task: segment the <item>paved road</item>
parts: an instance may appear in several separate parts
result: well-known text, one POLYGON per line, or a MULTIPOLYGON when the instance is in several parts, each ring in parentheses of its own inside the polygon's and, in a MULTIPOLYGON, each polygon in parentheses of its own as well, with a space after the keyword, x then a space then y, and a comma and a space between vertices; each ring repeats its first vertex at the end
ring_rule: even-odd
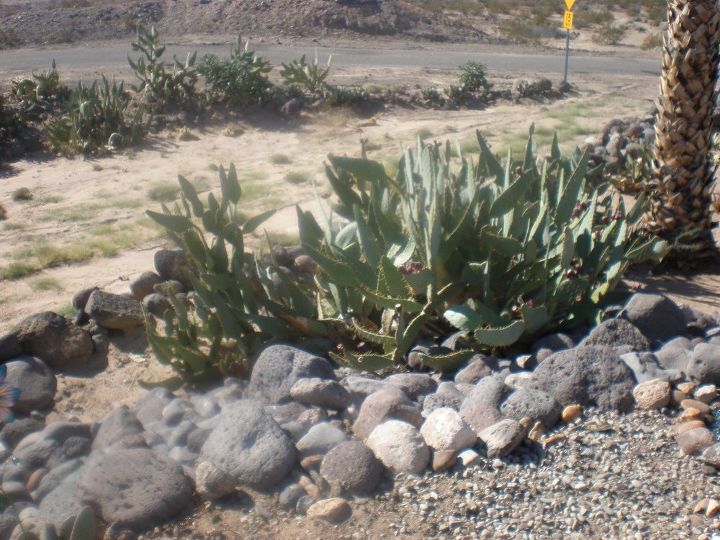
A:
MULTIPOLYGON (((337 67, 394 67, 446 69, 454 68, 470 59, 486 64, 490 71, 530 72, 556 75, 563 72, 564 56, 560 50, 533 54, 496 51, 464 51, 459 44, 456 49, 450 49, 446 46, 440 49, 380 49, 336 47, 317 47, 317 53, 321 59, 333 54, 333 65, 337 67)), ((52 49, 28 49, 0 51, 0 72, 25 72, 45 69, 53 57, 66 70, 87 72, 102 68, 110 71, 126 68, 128 54, 134 55, 127 44, 118 43, 98 45, 94 44, 52 49)), ((595 56, 583 53, 577 53, 571 57, 571 73, 581 73, 660 76, 660 61, 646 58, 631 58, 612 56, 595 56)), ((285 62, 302 54, 314 55, 316 49, 311 46, 298 47, 258 44, 254 49, 274 64, 285 62)), ((175 54, 184 59, 187 51, 197 49, 200 56, 209 53, 221 56, 228 54, 229 45, 189 45, 185 46, 169 46, 166 54, 170 57, 175 54)))

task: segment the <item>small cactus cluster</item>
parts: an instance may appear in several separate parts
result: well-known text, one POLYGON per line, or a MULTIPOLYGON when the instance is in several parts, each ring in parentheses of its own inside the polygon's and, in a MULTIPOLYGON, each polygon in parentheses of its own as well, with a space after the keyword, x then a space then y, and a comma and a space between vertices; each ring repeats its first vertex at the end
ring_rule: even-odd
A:
POLYGON ((631 263, 660 260, 669 250, 668 243, 636 233, 635 228, 646 208, 643 197, 626 213, 623 201, 605 186, 586 183, 588 153, 562 156, 556 139, 549 157, 538 166, 531 132, 524 158, 509 156, 502 164, 479 133, 480 156, 476 162, 462 155, 458 147, 418 144, 415 152, 406 151, 395 178, 389 177, 380 163, 362 158, 330 157, 326 172, 335 196, 332 217, 321 213, 319 222, 312 213, 296 208, 303 250, 316 264, 312 280, 299 280, 273 260, 245 251, 243 236, 257 229, 273 212, 238 221, 237 212, 241 191, 234 168, 220 172, 222 198, 218 201, 211 193, 204 205, 190 184, 181 178, 182 198, 173 211, 148 214, 166 228, 183 248, 194 266, 194 292, 186 306, 175 301, 160 325, 148 324, 149 339, 161 359, 176 367, 184 379, 196 380, 226 372, 223 359, 231 352, 245 359, 267 338, 328 337, 338 344, 332 355, 336 360, 373 371, 403 366, 410 350, 420 338, 438 339, 460 330, 469 349, 442 356, 424 356, 423 364, 439 370, 453 370, 476 349, 503 348, 550 330, 582 324, 600 316, 602 302, 631 263), (165 336, 159 336, 158 327, 164 326, 165 336))

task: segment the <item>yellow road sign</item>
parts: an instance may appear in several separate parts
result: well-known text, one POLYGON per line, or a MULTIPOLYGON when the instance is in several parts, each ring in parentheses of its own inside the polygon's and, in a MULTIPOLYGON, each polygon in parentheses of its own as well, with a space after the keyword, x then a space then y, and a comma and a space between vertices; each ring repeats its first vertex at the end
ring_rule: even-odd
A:
POLYGON ((573 28, 574 14, 572 11, 567 10, 564 14, 563 24, 563 28, 568 30, 573 28))
POLYGON ((575 1, 576 0, 565 0, 565 3, 567 11, 571 11, 574 5, 575 1))

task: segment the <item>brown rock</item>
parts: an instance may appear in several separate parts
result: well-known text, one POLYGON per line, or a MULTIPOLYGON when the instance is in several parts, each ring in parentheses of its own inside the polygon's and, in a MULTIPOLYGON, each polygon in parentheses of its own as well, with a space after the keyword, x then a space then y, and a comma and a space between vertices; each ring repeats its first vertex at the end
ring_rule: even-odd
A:
POLYGON ((700 401, 692 399, 687 399, 682 401, 680 405, 684 409, 697 409, 700 413, 705 414, 710 414, 712 410, 708 405, 700 401))
POLYGON ((682 450, 687 455, 694 455, 700 453, 715 443, 714 437, 712 432, 706 428, 702 427, 698 427, 678 434, 676 438, 678 443, 682 450))
POLYGON ((314 484, 310 478, 302 474, 298 479, 299 484, 311 498, 316 498, 320 496, 320 491, 318 487, 314 484))
POLYGON ((708 385, 704 385, 700 387, 695 391, 694 396, 695 399, 704 403, 709 404, 718 397, 717 388, 713 383, 708 385))
POLYGON ((299 272, 313 273, 317 267, 317 263, 309 256, 304 254, 297 256, 294 260, 294 269, 299 272))
POLYGON ((323 458, 323 455, 313 455, 305 457, 301 460, 300 464, 302 468, 307 470, 314 469, 318 468, 323 458))
POLYGON ((679 391, 687 395, 691 395, 697 386, 695 383, 689 382, 682 382, 684 383, 679 383, 676 387, 679 391))
POLYGON ((679 417, 683 420, 692 420, 701 419, 702 415, 700 411, 694 408, 688 408, 683 411, 679 417))
POLYGON ((671 388, 669 382, 658 379, 655 379, 641 383, 634 388, 633 393, 637 406, 642 409, 661 409, 669 404, 671 395, 671 388))
POLYGON ((708 498, 704 498, 699 501, 696 504, 693 509, 693 513, 701 513, 705 511, 710 501, 708 498))
POLYGON ((93 342, 89 333, 58 314, 51 312, 42 312, 25 319, 15 328, 14 333, 25 354, 38 357, 51 367, 58 370, 79 368, 90 358, 93 351, 93 342))
POLYGON ((28 492, 34 491, 39 485, 41 481, 48 471, 48 469, 44 468, 39 468, 32 473, 28 479, 26 486, 28 492))
POLYGON ((709 518, 713 517, 720 509, 720 502, 714 499, 710 499, 708 503, 707 508, 705 512, 705 516, 709 518))
POLYGON ((321 519, 330 523, 337 524, 341 523, 349 519, 352 514, 352 510, 349 504, 343 499, 338 497, 317 501, 308 508, 307 513, 308 517, 315 519, 321 519))
POLYGON ((704 428, 706 426, 702 420, 692 420, 687 422, 681 423, 676 429, 676 434, 679 435, 683 433, 692 429, 700 428, 704 428))
POLYGON ((671 403, 675 406, 679 406, 682 401, 689 398, 689 395, 677 389, 676 389, 672 391, 671 399, 671 403))
POLYGON ((453 451, 438 451, 433 453, 432 465, 433 471, 437 472, 451 468, 455 464, 457 460, 457 454, 453 451))
POLYGON ((577 404, 572 404, 565 407, 562 412, 561 416, 563 423, 568 423, 574 421, 582 415, 583 409, 581 405, 577 404))

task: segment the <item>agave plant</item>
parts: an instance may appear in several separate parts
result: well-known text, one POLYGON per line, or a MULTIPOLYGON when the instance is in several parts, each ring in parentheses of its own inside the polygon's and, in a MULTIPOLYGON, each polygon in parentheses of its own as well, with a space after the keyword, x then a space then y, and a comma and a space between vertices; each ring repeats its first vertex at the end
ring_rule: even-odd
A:
POLYGON ((137 40, 131 44, 132 50, 143 54, 135 62, 128 57, 129 65, 139 80, 140 84, 132 88, 137 92, 144 92, 150 104, 155 110, 164 111, 176 108, 180 110, 193 110, 197 108, 199 99, 195 88, 198 74, 195 65, 197 52, 188 54, 184 63, 174 57, 172 72, 167 69, 162 58, 166 49, 164 45, 160 45, 159 34, 155 27, 148 30, 139 26, 137 34, 137 40))
POLYGON ((325 68, 320 67, 317 55, 312 63, 307 63, 305 54, 298 60, 293 60, 288 64, 282 64, 281 77, 286 85, 298 87, 311 95, 315 95, 321 93, 327 88, 326 81, 331 68, 332 56, 329 57, 325 68))
MULTIPOLYGON (((510 154, 503 165, 493 154, 479 133, 480 155, 477 163, 462 157, 460 149, 418 143, 416 153, 405 152, 396 178, 389 178, 381 164, 364 158, 330 157, 326 174, 338 199, 332 210, 341 222, 324 215, 321 226, 308 212, 297 211, 303 248, 318 262, 319 317, 340 319, 353 329, 360 341, 377 345, 375 350, 364 354, 346 350, 343 360, 370 370, 403 363, 407 352, 420 336, 441 337, 454 327, 466 333, 477 347, 505 347, 553 328, 579 324, 595 317, 604 296, 612 289, 630 263, 662 258, 669 246, 664 242, 635 235, 633 231, 646 206, 642 199, 627 213, 622 198, 613 195, 607 186, 593 187, 586 185, 588 154, 564 158, 555 139, 550 156, 538 169, 531 133, 524 159, 516 160, 510 154)), ((468 355, 461 352, 445 358, 425 359, 434 367, 450 369, 468 355)))
POLYGON ((243 218, 238 206, 242 193, 235 169, 232 164, 227 172, 220 167, 221 197, 219 201, 212 192, 208 195, 206 203, 202 202, 192 184, 183 177, 179 178, 182 194, 181 201, 172 210, 163 206, 164 213, 148 211, 148 215, 165 228, 178 245, 182 247, 192 267, 192 295, 186 298, 168 294, 170 306, 159 325, 148 314, 147 329, 149 342, 160 361, 173 367, 179 375, 162 384, 203 383, 222 375, 248 373, 248 360, 262 343, 271 337, 297 339, 306 336, 323 336, 327 334, 326 326, 313 318, 315 311, 313 296, 272 261, 268 264, 258 255, 246 251, 244 235, 252 233, 276 211, 271 210, 247 219, 243 218))
POLYGON ((50 67, 45 73, 37 74, 33 73, 31 78, 19 79, 15 79, 11 81, 12 92, 21 100, 27 103, 33 103, 44 100, 57 95, 60 89, 60 77, 57 69, 55 60, 53 59, 50 67))

